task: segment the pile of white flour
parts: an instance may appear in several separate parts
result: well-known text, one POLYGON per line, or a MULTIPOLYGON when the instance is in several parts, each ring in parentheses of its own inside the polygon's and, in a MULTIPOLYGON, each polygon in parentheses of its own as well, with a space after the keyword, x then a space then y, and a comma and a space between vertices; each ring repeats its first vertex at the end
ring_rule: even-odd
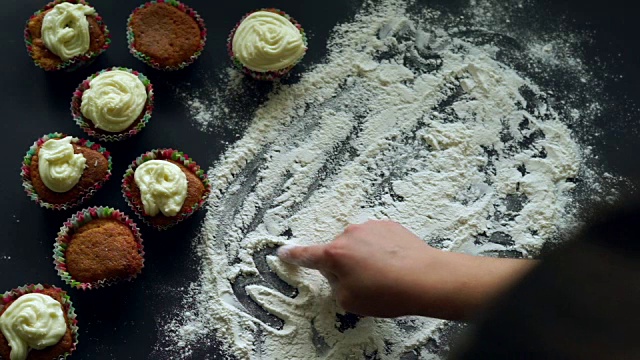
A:
MULTIPOLYGON (((201 276, 188 291, 181 313, 171 319, 162 318, 160 353, 171 352, 171 358, 190 358, 192 349, 215 341, 228 355, 241 359, 353 359, 366 358, 397 359, 431 358, 429 346, 447 325, 444 321, 415 317, 396 319, 357 318, 346 315, 336 305, 326 281, 317 272, 286 266, 272 255, 280 243, 315 244, 330 242, 347 224, 387 218, 403 224, 433 246, 447 250, 494 256, 534 256, 544 243, 575 225, 574 212, 569 211, 576 180, 594 173, 584 166, 589 149, 578 145, 567 125, 578 120, 565 118, 555 110, 549 93, 497 59, 503 50, 493 42, 480 43, 466 38, 469 28, 444 28, 427 21, 440 15, 431 9, 409 15, 404 1, 388 0, 366 5, 351 22, 335 27, 326 60, 305 73, 297 84, 277 86, 253 117, 243 135, 209 171, 214 189, 198 246, 201 276)), ((224 115, 225 111, 206 111, 206 100, 187 99, 200 115, 196 120, 202 126, 224 115)), ((549 55, 554 49, 531 46, 533 51, 549 55)), ((582 110, 571 113, 578 119, 582 110)))

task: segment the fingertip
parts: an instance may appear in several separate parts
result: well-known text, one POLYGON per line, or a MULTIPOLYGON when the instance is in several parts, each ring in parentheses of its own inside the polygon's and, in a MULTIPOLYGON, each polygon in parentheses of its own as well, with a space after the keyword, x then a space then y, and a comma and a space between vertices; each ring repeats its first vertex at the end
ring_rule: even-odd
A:
POLYGON ((280 259, 286 262, 292 262, 292 255, 291 250, 295 248, 297 246, 289 244, 287 244, 281 246, 277 249, 276 254, 280 259))

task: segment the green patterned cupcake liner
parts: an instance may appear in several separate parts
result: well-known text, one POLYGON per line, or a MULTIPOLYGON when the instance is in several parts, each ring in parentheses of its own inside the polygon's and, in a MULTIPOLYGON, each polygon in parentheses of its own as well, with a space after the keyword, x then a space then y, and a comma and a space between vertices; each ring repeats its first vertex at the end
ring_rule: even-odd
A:
POLYGON ((90 136, 106 142, 119 141, 132 137, 141 131, 147 124, 150 120, 154 109, 154 94, 153 87, 150 81, 146 76, 139 72, 134 70, 122 67, 111 67, 113 68, 104 69, 90 76, 81 83, 74 92, 71 101, 71 112, 75 123, 86 133, 90 136), (129 128, 122 132, 114 133, 110 133, 96 129, 91 120, 85 117, 81 111, 82 96, 84 92, 90 88, 90 82, 97 76, 109 71, 119 70, 128 72, 138 77, 145 87, 147 94, 147 99, 144 110, 129 128))
POLYGON ((42 293, 46 290, 52 290, 60 294, 61 294, 61 303, 63 310, 67 316, 67 327, 71 330, 73 342, 71 349, 67 352, 59 356, 56 360, 64 360, 74 351, 75 351, 79 342, 78 327, 78 321, 73 304, 68 294, 63 290, 54 286, 38 284, 32 284, 19 287, 6 292, 0 296, 0 312, 10 303, 16 300, 21 296, 33 293, 42 293))
POLYGON ((128 204, 144 223, 159 230, 165 230, 175 225, 189 217, 203 206, 211 192, 211 184, 206 172, 199 167, 188 155, 173 149, 156 149, 148 152, 135 159, 126 171, 123 178, 122 185, 122 192, 125 199, 128 204), (132 191, 132 187, 135 182, 134 177, 135 171, 139 165, 151 160, 172 160, 184 166, 201 180, 205 188, 205 190, 200 200, 190 208, 184 212, 175 216, 170 224, 162 226, 156 225, 148 220, 153 217, 146 214, 142 201, 139 197, 133 196, 132 191))
POLYGON ((84 139, 73 138, 73 144, 94 150, 102 154, 108 160, 108 170, 107 174, 103 180, 96 183, 91 187, 86 189, 75 199, 69 202, 62 204, 55 204, 49 203, 40 198, 32 182, 31 166, 33 157, 38 153, 40 147, 47 141, 51 139, 61 139, 68 136, 62 133, 50 133, 37 140, 29 149, 23 159, 20 175, 22 179, 22 185, 28 197, 42 207, 47 209, 58 210, 66 210, 72 208, 81 204, 92 197, 104 184, 111 177, 112 163, 112 159, 110 153, 102 146, 94 142, 84 139))
POLYGON ((121 211, 108 207, 92 207, 80 211, 75 214, 65 222, 58 233, 54 247, 53 254, 55 269, 62 280, 72 287, 84 290, 96 289, 112 285, 122 281, 131 281, 137 277, 141 272, 144 265, 144 249, 142 237, 140 231, 135 222, 121 211), (124 278, 113 278, 105 279, 90 283, 81 282, 74 279, 67 269, 66 258, 66 251, 76 230, 95 219, 114 219, 126 225, 132 232, 137 245, 138 253, 142 256, 143 264, 139 272, 128 277, 124 278))
POLYGON ((127 21, 127 40, 130 53, 135 57, 149 66, 158 70, 171 71, 183 69, 194 62, 201 54, 205 47, 207 36, 207 30, 206 25, 203 19, 196 11, 177 0, 153 0, 145 3, 133 10, 127 21), (159 64, 146 54, 136 49, 135 44, 135 35, 132 28, 131 23, 135 14, 142 9, 148 6, 157 3, 164 3, 173 6, 193 18, 197 23, 200 30, 201 41, 197 50, 187 61, 183 62, 176 66, 163 66, 159 64))
POLYGON ((69 72, 74 71, 90 64, 101 54, 109 48, 111 43, 111 36, 109 31, 101 16, 96 13, 95 18, 97 22, 100 26, 105 38, 105 43, 99 51, 82 54, 63 62, 54 68, 46 68, 36 61, 34 55, 33 36, 30 31, 28 26, 31 20, 37 17, 44 12, 51 9, 57 5, 64 2, 69 2, 91 6, 86 0, 56 0, 49 3, 43 8, 35 12, 27 21, 24 32, 24 40, 28 54, 33 60, 35 65, 46 71, 58 71, 63 70, 69 72))
POLYGON ((284 11, 274 8, 263 8, 245 14, 232 30, 227 39, 227 48, 228 54, 234 66, 243 73, 257 80, 266 81, 274 81, 283 77, 289 73, 302 59, 306 53, 306 49, 308 45, 308 38, 302 26, 292 17, 284 11), (274 71, 262 72, 255 71, 248 68, 236 57, 233 48, 233 39, 238 28, 245 19, 257 11, 266 11, 275 13, 284 17, 288 20, 300 31, 305 47, 305 52, 292 66, 274 71))

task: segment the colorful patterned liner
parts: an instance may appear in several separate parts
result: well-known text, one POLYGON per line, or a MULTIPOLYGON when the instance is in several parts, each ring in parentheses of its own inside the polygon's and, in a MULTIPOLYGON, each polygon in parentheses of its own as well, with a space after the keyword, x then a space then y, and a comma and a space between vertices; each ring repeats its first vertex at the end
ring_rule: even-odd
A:
POLYGON ((201 54, 205 47, 207 36, 207 30, 206 25, 203 19, 195 10, 176 0, 154 0, 145 3, 133 10, 127 21, 127 40, 130 53, 135 57, 153 68, 159 70, 170 71, 183 69, 194 62, 201 54), (200 45, 196 52, 186 61, 176 66, 162 66, 156 62, 149 56, 139 51, 135 47, 135 38, 131 24, 134 15, 141 9, 156 3, 165 3, 173 6, 192 17, 197 23, 201 31, 201 40, 200 45))
POLYGON ((124 140, 137 134, 146 126, 150 119, 153 111, 154 97, 153 87, 149 79, 141 73, 124 67, 111 67, 113 68, 104 69, 90 76, 82 82, 74 92, 72 97, 71 106, 71 113, 76 124, 86 133, 91 136, 107 142, 124 140), (145 87, 147 94, 147 99, 144 112, 137 121, 137 125, 126 132, 109 134, 97 131, 90 126, 91 120, 84 117, 81 111, 82 94, 90 88, 90 82, 97 76, 106 72, 114 70, 120 70, 128 72, 138 77, 145 87))
POLYGON ((121 281, 132 281, 141 273, 142 267, 139 272, 126 278, 115 278, 105 279, 90 283, 85 283, 74 280, 72 276, 67 270, 66 260, 65 256, 67 248, 75 231, 82 226, 95 219, 113 219, 121 222, 129 227, 132 231, 136 241, 138 250, 143 259, 143 268, 144 266, 144 251, 143 242, 140 231, 136 224, 127 216, 119 210, 108 207, 91 207, 80 211, 75 214, 65 222, 58 233, 54 247, 53 255, 55 268, 62 280, 72 287, 84 290, 91 289, 96 289, 112 285, 121 281))
POLYGON ((88 140, 75 138, 74 144, 95 150, 101 153, 108 161, 108 170, 107 174, 103 180, 94 184, 94 186, 85 190, 76 200, 63 204, 51 204, 41 200, 34 187, 31 178, 31 170, 30 168, 32 159, 37 153, 40 146, 50 139, 62 139, 68 135, 60 133, 50 133, 37 140, 29 149, 23 159, 20 175, 23 181, 22 185, 29 198, 44 208, 56 210, 64 210, 72 208, 79 205, 93 196, 96 191, 98 191, 111 176, 112 164, 112 159, 110 154, 105 148, 98 144, 88 140))
POLYGON ((241 23, 250 15, 258 11, 269 11, 281 15, 290 21, 301 33, 305 48, 308 46, 308 39, 302 26, 292 17, 283 11, 275 8, 263 8, 265 9, 260 9, 247 13, 234 27, 227 39, 227 50, 232 62, 236 68, 245 74, 248 75, 257 80, 266 81, 273 81, 281 78, 289 73, 302 59, 306 53, 306 49, 305 52, 294 64, 286 68, 274 71, 262 72, 258 72, 245 67, 239 59, 234 55, 232 42, 236 32, 241 23))
MULTIPOLYGON (((101 49, 97 52, 90 53, 79 55, 60 64, 54 69, 49 69, 42 67, 39 63, 34 60, 34 64, 46 71, 55 71, 64 70, 68 72, 74 71, 80 68, 90 64, 101 54, 108 49, 111 43, 111 36, 109 31, 101 16, 96 13, 95 18, 105 36, 105 43, 101 49)), ((76 3, 91 6, 86 0, 55 0, 46 5, 43 9, 36 11, 27 21, 24 32, 24 40, 29 55, 33 60, 33 39, 29 30, 28 23, 43 12, 49 10, 59 3, 66 2, 76 3)))
POLYGON ((125 172, 122 183, 122 192, 126 201, 134 212, 142 219, 144 223, 159 230, 165 230, 175 225, 189 217, 203 206, 211 192, 211 183, 204 170, 203 170, 187 155, 174 149, 156 149, 148 152, 142 155, 135 160, 133 162, 125 172), (175 216, 174 220, 171 224, 164 226, 153 225, 148 219, 150 217, 146 215, 141 199, 135 198, 131 193, 131 188, 134 181, 134 174, 137 167, 143 163, 150 160, 172 160, 182 164, 200 179, 204 183, 205 190, 199 202, 185 212, 175 216))
POLYGON ((38 284, 28 285, 22 286, 6 292, 0 296, 0 312, 4 307, 5 305, 15 300, 21 296, 32 293, 41 293, 46 289, 53 290, 62 294, 61 298, 63 310, 67 315, 68 323, 72 333, 73 343, 71 348, 68 352, 61 355, 56 360, 65 360, 72 352, 76 350, 79 341, 77 316, 75 312, 75 309, 68 294, 63 290, 54 286, 38 284))

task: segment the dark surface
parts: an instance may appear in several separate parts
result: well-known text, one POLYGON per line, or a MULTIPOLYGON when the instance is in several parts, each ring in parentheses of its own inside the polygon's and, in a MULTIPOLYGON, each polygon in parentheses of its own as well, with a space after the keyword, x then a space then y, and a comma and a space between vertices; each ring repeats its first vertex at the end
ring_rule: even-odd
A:
MULTIPOLYGON (((338 23, 348 20, 355 12, 360 1, 275 1, 267 3, 256 1, 218 2, 193 0, 188 3, 205 18, 209 32, 206 49, 198 61, 183 71, 168 73, 154 71, 131 56, 126 48, 125 25, 129 12, 141 2, 96 0, 92 2, 111 30, 113 42, 110 49, 89 67, 72 73, 50 74, 36 68, 26 54, 22 38, 25 20, 46 2, 31 0, 5 2, 0 18, 1 79, 3 120, 2 162, 3 188, 0 226, 4 235, 0 241, 0 292, 28 283, 50 283, 68 289, 57 276, 52 264, 52 249, 57 229, 74 211, 55 212, 42 209, 26 197, 20 185, 19 170, 21 160, 29 146, 42 134, 57 131, 79 136, 85 135, 71 120, 69 104, 73 89, 89 75, 103 68, 116 65, 140 70, 150 78, 155 88, 156 105, 151 123, 137 137, 115 144, 105 144, 114 157, 113 179, 85 206, 108 205, 121 209, 133 216, 120 196, 120 182, 124 170, 135 157, 147 150, 160 147, 172 147, 188 153, 205 168, 215 161, 237 134, 222 131, 211 133, 200 132, 188 118, 186 109, 173 95, 175 86, 192 81, 197 89, 198 80, 219 72, 228 66, 225 43, 228 32, 242 15, 252 9, 268 6, 283 8, 303 24, 310 37, 310 51, 295 72, 301 72, 323 58, 328 33, 338 23)), ((200 212, 191 219, 168 231, 160 233, 142 226, 146 255, 145 270, 136 281, 96 291, 69 291, 80 316, 80 343, 73 359, 149 359, 157 339, 156 314, 173 310, 180 300, 173 289, 196 279, 196 263, 192 255, 192 243, 204 214, 200 212)), ((637 156, 628 156, 640 152, 636 111, 632 101, 640 95, 640 43, 636 37, 635 11, 624 8, 623 2, 562 2, 542 1, 550 19, 561 20, 571 28, 597 30, 584 55, 615 76, 605 82, 604 89, 618 104, 597 121, 596 129, 605 133, 597 145, 603 161, 611 172, 634 180, 640 177, 637 156)), ((220 355, 212 348, 206 358, 216 358, 220 355)), ((255 87, 260 91, 269 90, 267 84, 255 87)), ((205 358, 204 353, 199 353, 193 358, 205 358)))

